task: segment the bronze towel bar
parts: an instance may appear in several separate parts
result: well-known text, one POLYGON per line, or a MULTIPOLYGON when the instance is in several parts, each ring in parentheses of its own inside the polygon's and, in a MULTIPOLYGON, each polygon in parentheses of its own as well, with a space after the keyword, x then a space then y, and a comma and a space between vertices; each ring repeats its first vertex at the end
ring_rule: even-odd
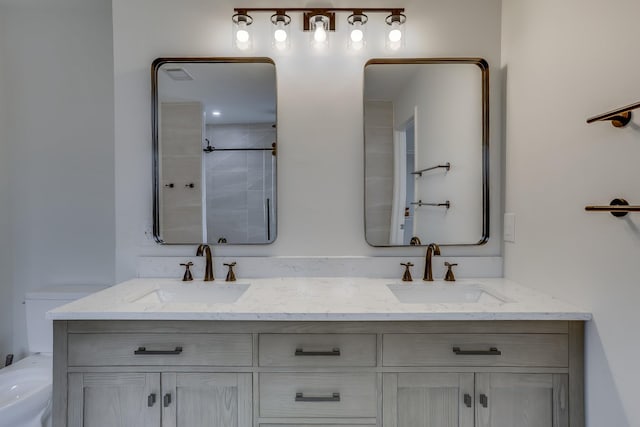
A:
POLYGON ((612 200, 609 206, 586 206, 585 209, 586 211, 597 212, 607 212, 611 213, 614 217, 622 217, 626 216, 630 212, 640 212, 640 205, 630 205, 625 199, 617 198, 612 200))
POLYGON ((611 121, 614 127, 623 127, 627 125, 631 120, 632 115, 631 111, 635 109, 640 108, 640 101, 615 110, 596 116, 587 119, 587 123, 592 123, 598 121, 611 121))

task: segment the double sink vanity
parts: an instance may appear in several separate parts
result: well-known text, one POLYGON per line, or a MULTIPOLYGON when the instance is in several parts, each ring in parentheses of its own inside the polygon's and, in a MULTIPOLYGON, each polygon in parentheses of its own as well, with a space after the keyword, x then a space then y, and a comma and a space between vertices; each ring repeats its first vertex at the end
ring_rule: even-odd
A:
MULTIPOLYGON (((337 274, 313 259, 300 269, 300 262, 291 270, 304 277, 286 277, 277 273, 278 258, 263 258, 259 270, 270 278, 240 274, 237 282, 136 278, 50 312, 54 321, 54 427, 584 427, 584 323, 591 314, 503 279, 469 279, 455 282, 404 282, 385 278, 404 260, 351 259, 351 267, 369 262, 361 271, 376 277, 308 277, 337 274)), ((496 255, 476 247, 489 241, 489 64, 482 58, 372 59, 363 67, 364 237, 372 247, 421 246, 429 242, 470 248, 468 256, 496 255)), ((152 65, 154 239, 161 244, 267 244, 275 241, 277 222, 277 152, 279 147, 275 63, 270 58, 158 58, 152 65)), ((439 245, 429 244, 424 265, 426 279, 431 271, 431 255, 440 255, 439 245)), ((400 249, 397 255, 416 253, 415 248, 400 249)))
POLYGON ((228 283, 149 278, 133 279, 50 312, 54 322, 54 426, 133 426, 316 427, 519 426, 583 426, 583 324, 591 315, 565 303, 502 279, 461 280, 456 282, 402 282, 398 280, 349 277, 337 278, 279 278, 246 279, 228 283))

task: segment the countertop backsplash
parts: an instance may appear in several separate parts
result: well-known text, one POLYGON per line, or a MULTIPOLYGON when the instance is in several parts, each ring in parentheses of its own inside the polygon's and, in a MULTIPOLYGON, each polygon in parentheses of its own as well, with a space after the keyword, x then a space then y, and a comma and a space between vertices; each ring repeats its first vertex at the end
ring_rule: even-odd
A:
MULTIPOLYGON (((216 257, 214 248, 214 275, 223 280, 228 270, 224 263, 236 262, 235 273, 239 280, 246 278, 301 277, 340 277, 401 278, 404 270, 400 263, 410 262, 414 264, 411 270, 414 280, 422 279, 424 267, 424 256, 420 257, 216 257)), ((435 279, 443 279, 446 269, 444 265, 445 261, 458 264, 454 269, 456 278, 497 278, 503 275, 503 257, 458 257, 436 256, 433 259, 433 273, 435 279)), ((205 261, 204 257, 176 257, 140 256, 137 261, 137 278, 181 278, 185 269, 179 264, 190 261, 195 264, 190 268, 195 279, 203 277, 205 261)))

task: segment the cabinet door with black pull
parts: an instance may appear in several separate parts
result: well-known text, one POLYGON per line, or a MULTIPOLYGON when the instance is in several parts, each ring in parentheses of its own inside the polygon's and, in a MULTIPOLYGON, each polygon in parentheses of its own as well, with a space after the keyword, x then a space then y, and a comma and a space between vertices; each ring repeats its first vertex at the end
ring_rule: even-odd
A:
POLYGON ((68 387, 68 427, 158 427, 160 423, 160 375, 156 373, 70 373, 68 387))
POLYGON ((519 374, 497 373, 476 374, 477 427, 568 427, 568 376, 564 374, 519 374))
POLYGON ((162 427, 252 427, 252 373, 162 373, 162 427))
POLYGON ((383 427, 474 427, 474 373, 388 373, 383 375, 383 427))

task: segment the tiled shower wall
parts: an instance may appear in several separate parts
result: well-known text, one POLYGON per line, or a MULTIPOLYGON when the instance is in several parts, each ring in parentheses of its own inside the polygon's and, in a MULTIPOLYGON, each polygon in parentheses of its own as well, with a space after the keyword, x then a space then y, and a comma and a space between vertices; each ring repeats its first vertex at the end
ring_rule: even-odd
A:
MULTIPOLYGON (((205 176, 206 185, 207 239, 211 242, 215 242, 224 237, 228 243, 264 243, 275 238, 276 232, 275 209, 275 157, 269 149, 265 151, 216 151, 204 154, 205 176), (270 215, 267 215, 267 200, 269 200, 270 215)), ((270 148, 276 140, 276 129, 270 124, 242 124, 206 125, 206 137, 215 149, 256 148, 270 148)))
POLYGON ((393 194, 394 167, 393 160, 393 103, 386 101, 369 101, 364 104, 365 139, 366 183, 365 206, 367 234, 366 238, 369 243, 375 245, 384 245, 389 243, 393 194))

